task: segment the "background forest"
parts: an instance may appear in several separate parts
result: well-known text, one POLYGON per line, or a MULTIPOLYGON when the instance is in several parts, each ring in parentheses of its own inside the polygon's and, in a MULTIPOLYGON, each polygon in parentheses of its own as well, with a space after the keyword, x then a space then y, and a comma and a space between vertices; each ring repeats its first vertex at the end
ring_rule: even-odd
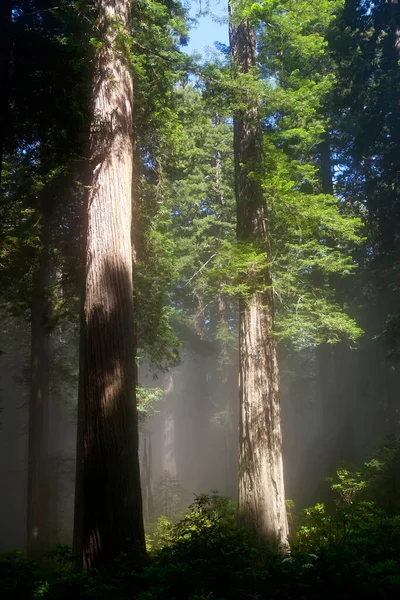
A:
POLYGON ((112 598, 216 600, 243 598, 318 598, 333 592, 340 598, 397 598, 400 582, 400 9, 397 0, 233 0, 217 7, 211 2, 191 5, 173 0, 2 0, 0 11, 0 551, 0 593, 2 598, 112 598), (207 57, 184 51, 197 19, 206 13, 229 29, 229 46, 217 42, 207 57))

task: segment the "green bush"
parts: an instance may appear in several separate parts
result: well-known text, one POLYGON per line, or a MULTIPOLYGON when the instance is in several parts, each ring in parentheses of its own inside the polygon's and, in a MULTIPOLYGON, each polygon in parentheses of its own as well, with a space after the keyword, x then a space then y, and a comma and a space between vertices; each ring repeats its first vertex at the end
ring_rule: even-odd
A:
POLYGON ((39 570, 33 562, 16 553, 3 556, 0 561, 0 598, 6 600, 76 600, 92 598, 102 600, 319 600, 324 597, 351 600, 362 598, 368 600, 393 600, 400 595, 400 504, 397 494, 400 465, 400 443, 396 440, 388 440, 373 459, 358 468, 341 468, 330 481, 332 503, 318 504, 297 515, 292 502, 287 503, 293 530, 290 554, 285 556, 271 551, 266 544, 256 543, 251 533, 237 525, 235 503, 215 492, 199 496, 178 523, 173 523, 165 517, 160 517, 147 539, 148 556, 147 563, 139 568, 125 554, 105 571, 80 572, 73 569, 73 557, 68 547, 60 546, 46 556, 49 563, 45 570, 39 570))
POLYGON ((23 557, 22 553, 12 552, 0 557, 0 597, 9 600, 22 600, 29 599, 34 597, 35 572, 35 566, 33 562, 23 557))

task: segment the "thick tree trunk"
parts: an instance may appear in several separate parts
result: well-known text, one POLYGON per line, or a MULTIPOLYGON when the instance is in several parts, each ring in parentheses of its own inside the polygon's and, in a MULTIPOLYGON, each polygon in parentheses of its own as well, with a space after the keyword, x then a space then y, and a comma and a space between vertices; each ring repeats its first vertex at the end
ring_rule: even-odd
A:
POLYGON ((81 328, 81 379, 79 409, 75 528, 74 543, 76 551, 82 555, 85 567, 111 562, 122 552, 134 552, 138 558, 145 552, 138 450, 138 425, 135 398, 135 348, 132 269, 131 225, 132 209, 132 110, 133 92, 132 77, 121 48, 117 49, 117 32, 130 32, 130 0, 101 0, 99 4, 99 29, 104 32, 104 46, 98 50, 94 63, 93 97, 93 121, 90 142, 91 165, 92 173, 88 195, 85 263, 84 301, 81 328))
POLYGON ((49 440, 50 396, 51 396, 50 381, 52 353, 49 320, 51 316, 51 299, 49 295, 49 286, 51 282, 51 262, 50 251, 51 229, 50 216, 45 209, 42 239, 42 247, 39 267, 37 272, 32 304, 31 331, 31 376, 29 410, 28 475, 27 519, 27 553, 30 558, 41 558, 49 548, 50 541, 49 522, 49 491, 50 475, 49 440))
MULTIPOLYGON (((255 530, 257 535, 283 547, 287 545, 288 528, 284 489, 279 392, 279 378, 276 348, 273 332, 274 308, 270 274, 267 265, 269 258, 268 239, 269 235, 265 197, 258 177, 262 170, 262 147, 261 128, 257 103, 249 93, 241 102, 247 107, 236 111, 234 117, 235 185, 237 209, 237 238, 239 242, 251 243, 265 252, 266 266, 255 287, 265 291, 256 291, 251 297, 240 300, 239 362, 240 376, 240 422, 238 508, 240 521, 255 530)), ((230 26, 231 56, 239 73, 246 73, 256 66, 256 47, 255 32, 248 22, 230 26)), ((231 0, 230 7, 233 16, 238 2, 231 0)))
POLYGON ((8 88, 11 39, 11 20, 12 0, 2 0, 0 8, 0 80, 1 84, 0 101, 0 184, 2 178, 3 158, 6 133, 8 98, 8 88))

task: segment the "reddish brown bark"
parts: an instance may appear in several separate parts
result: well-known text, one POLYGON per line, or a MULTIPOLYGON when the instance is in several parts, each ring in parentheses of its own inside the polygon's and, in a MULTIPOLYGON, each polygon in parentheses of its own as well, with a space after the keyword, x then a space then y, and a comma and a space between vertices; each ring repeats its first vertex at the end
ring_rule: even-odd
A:
MULTIPOLYGON (((257 535, 282 547, 286 547, 288 530, 284 490, 279 390, 279 377, 276 348, 273 332, 274 306, 269 267, 269 234, 267 208, 260 180, 263 167, 261 127, 257 102, 249 91, 240 101, 244 107, 234 112, 235 187, 237 210, 237 238, 240 243, 252 244, 265 254, 265 268, 255 283, 254 289, 259 290, 240 300, 239 362, 240 368, 240 431, 239 454, 238 509, 240 522, 254 530, 257 535)), ((255 32, 248 22, 232 24, 230 30, 231 56, 238 73, 249 73, 256 65, 256 45, 255 32)), ((234 18, 238 2, 231 0, 230 8, 234 18)))
POLYGON ((131 241, 133 148, 132 141, 132 117, 133 85, 129 66, 116 40, 118 30, 127 33, 130 28, 130 0, 100 0, 99 5, 98 29, 104 34, 104 45, 97 53, 94 63, 92 106, 93 120, 90 141, 91 173, 87 207, 87 233, 85 257, 84 296, 81 329, 81 377, 79 411, 75 527, 75 549, 82 554, 85 567, 111 562, 122 552, 134 552, 137 557, 145 552, 138 450, 138 423, 135 396, 135 348, 131 241))

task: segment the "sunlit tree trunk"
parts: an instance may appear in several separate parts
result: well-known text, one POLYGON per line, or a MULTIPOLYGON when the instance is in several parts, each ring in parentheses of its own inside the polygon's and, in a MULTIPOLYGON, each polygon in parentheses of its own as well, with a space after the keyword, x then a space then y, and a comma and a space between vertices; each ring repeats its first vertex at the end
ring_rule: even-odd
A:
MULTIPOLYGON (((276 347, 273 335, 274 307, 270 273, 267 265, 269 258, 269 236, 266 204, 259 178, 262 171, 262 148, 261 127, 257 103, 250 91, 241 102, 245 108, 237 109, 234 116, 235 187, 237 210, 237 238, 240 243, 250 243, 265 252, 266 266, 255 287, 264 291, 256 291, 249 297, 240 299, 239 361, 240 377, 240 424, 238 506, 239 518, 243 524, 254 529, 257 535, 283 547, 287 545, 288 528, 285 501, 283 471, 278 369, 276 347)), ((256 48, 255 31, 247 21, 237 25, 232 23, 230 30, 231 55, 238 73, 249 73, 256 66, 256 48)), ((231 14, 235 23, 237 0, 230 0, 231 14)))
POLYGON ((132 142, 132 112, 133 90, 132 77, 122 47, 115 38, 129 33, 131 1, 127 0, 102 0, 95 4, 99 9, 98 30, 103 32, 103 46, 97 50, 94 62, 92 103, 93 119, 90 140, 90 186, 88 191, 84 286, 84 298, 81 327, 81 374, 79 406, 77 473, 74 546, 82 556, 84 566, 101 565, 113 560, 122 552, 133 552, 138 558, 145 552, 138 450, 138 424, 135 397, 135 350, 131 240, 133 147, 132 142))
POLYGON ((49 426, 51 391, 50 384, 52 355, 50 318, 52 305, 50 292, 51 276, 51 221, 49 210, 45 208, 43 215, 42 245, 38 268, 35 277, 35 284, 33 292, 31 323, 31 373, 29 406, 28 477, 27 514, 27 553, 30 558, 42 558, 50 543, 49 520, 50 501, 49 497, 50 471, 49 446, 49 426))

